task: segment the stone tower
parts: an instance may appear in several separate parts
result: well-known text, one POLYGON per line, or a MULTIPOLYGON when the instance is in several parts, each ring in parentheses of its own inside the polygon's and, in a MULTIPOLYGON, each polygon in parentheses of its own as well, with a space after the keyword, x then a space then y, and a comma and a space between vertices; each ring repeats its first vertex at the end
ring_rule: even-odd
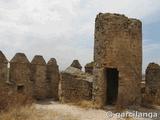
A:
POLYGON ((0 84, 4 84, 7 80, 8 69, 7 64, 8 66, 8 61, 3 53, 0 51, 0 84))
POLYGON ((99 106, 103 106, 112 104, 129 105, 135 104, 140 102, 140 86, 142 66, 142 25, 140 20, 135 19, 131 19, 123 15, 117 14, 103 13, 105 14, 101 13, 97 15, 95 22, 95 32, 94 55, 94 60, 95 64, 94 69, 93 95, 94 100, 99 106))
POLYGON ((160 65, 159 65, 155 63, 150 63, 147 68, 146 71, 145 82, 146 80, 146 91, 145 102, 147 102, 149 104, 156 104, 160 105, 160 65))
POLYGON ((44 60, 43 56, 37 55, 36 55, 31 62, 31 79, 33 82, 33 89, 34 97, 37 99, 45 99, 47 97, 49 89, 48 86, 48 82, 46 78, 46 73, 47 69, 45 60, 44 60))
POLYGON ((16 54, 12 59, 10 62, 10 81, 14 82, 16 86, 15 86, 17 91, 19 92, 23 92, 29 94, 31 93, 27 90, 31 90, 27 87, 29 87, 30 77, 30 63, 25 54, 23 53, 16 53, 16 54))
POLYGON ((53 100, 58 100, 59 99, 58 94, 58 89, 60 78, 59 67, 58 66, 55 58, 52 58, 48 61, 47 66, 47 79, 49 83, 49 97, 53 97, 55 99, 53 100))

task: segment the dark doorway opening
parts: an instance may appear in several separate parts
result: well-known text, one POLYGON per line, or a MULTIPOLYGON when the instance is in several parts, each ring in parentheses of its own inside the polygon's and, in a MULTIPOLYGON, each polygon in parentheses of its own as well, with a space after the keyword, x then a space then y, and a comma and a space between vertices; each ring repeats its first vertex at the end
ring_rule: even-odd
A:
POLYGON ((105 73, 106 78, 107 82, 106 81, 107 87, 107 93, 106 91, 107 95, 106 104, 108 105, 112 105, 116 104, 117 99, 118 95, 118 82, 119 70, 118 72, 117 68, 106 68, 105 73))
POLYGON ((22 93, 24 92, 24 85, 18 85, 17 88, 17 92, 22 93))

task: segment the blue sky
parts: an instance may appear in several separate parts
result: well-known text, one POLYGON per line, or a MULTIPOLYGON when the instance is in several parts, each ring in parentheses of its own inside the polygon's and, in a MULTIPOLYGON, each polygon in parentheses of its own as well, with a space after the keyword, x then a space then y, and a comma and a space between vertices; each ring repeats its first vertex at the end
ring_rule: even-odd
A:
POLYGON ((155 21, 157 22, 154 22, 150 24, 143 24, 143 72, 145 71, 146 67, 149 62, 153 62, 160 63, 160 41, 159 37, 160 31, 160 21, 155 21))
POLYGON ((47 62, 51 57, 55 57, 57 60, 61 69, 64 69, 70 65, 73 59, 79 59, 83 66, 84 64, 93 60, 93 54, 94 32, 94 23, 96 15, 100 12, 107 12, 124 14, 129 17, 133 18, 137 18, 141 20, 143 24, 143 72, 149 62, 155 62, 160 63, 160 53, 159 55, 160 47, 159 35, 160 27, 160 0, 123 0, 119 1, 115 0, 54 0, 0 0, 0 49, 6 56, 9 60, 13 57, 16 52, 24 52, 28 56, 29 60, 32 60, 33 56, 37 54, 42 54, 47 62))

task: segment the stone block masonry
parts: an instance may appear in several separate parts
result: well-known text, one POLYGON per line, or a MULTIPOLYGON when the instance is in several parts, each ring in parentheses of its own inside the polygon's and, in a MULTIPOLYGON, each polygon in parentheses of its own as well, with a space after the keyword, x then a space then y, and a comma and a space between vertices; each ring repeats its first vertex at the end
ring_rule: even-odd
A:
POLYGON ((81 70, 82 68, 82 67, 78 60, 73 60, 72 64, 69 66, 77 68, 81 70))
POLYGON ((14 82, 15 87, 18 92, 23 92, 27 94, 31 94, 33 92, 31 92, 32 90, 30 88, 30 63, 25 54, 23 53, 17 53, 12 59, 10 62, 10 69, 9 74, 10 78, 9 76, 10 81, 14 82))
POLYGON ((89 62, 91 63, 87 63, 85 66, 85 72, 92 75, 93 73, 94 62, 89 62))
POLYGON ((59 100, 58 92, 60 77, 59 68, 57 64, 57 62, 55 58, 52 58, 48 61, 47 66, 47 79, 49 83, 49 88, 48 97, 54 98, 54 100, 59 100))
MULTIPOLYGON (((72 63, 66 70, 61 72, 60 89, 60 101, 64 103, 69 103, 67 102, 72 103, 72 102, 74 103, 85 100, 92 100, 92 88, 93 76, 84 72, 79 69, 79 67, 75 66, 74 65, 74 68, 72 63)), ((79 62, 78 61, 79 65, 77 66, 81 66, 79 62)), ((74 61, 73 62, 74 64, 74 61)))
POLYGON ((31 79, 33 82, 33 87, 34 97, 37 99, 43 99, 47 98, 47 94, 49 91, 48 81, 46 77, 46 73, 47 69, 46 63, 43 57, 39 55, 36 55, 31 62, 31 79))
POLYGON ((94 47, 94 55, 93 62, 86 64, 85 68, 85 72, 81 71, 82 67, 78 60, 74 60, 70 66, 64 71, 60 75, 58 66, 56 60, 53 58, 49 60, 47 64, 46 63, 42 56, 35 56, 30 64, 26 56, 22 53, 17 53, 14 58, 10 62, 10 68, 7 68, 8 62, 3 53, 0 50, 0 83, 4 83, 7 79, 8 71, 10 72, 9 77, 11 83, 17 87, 17 91, 21 90, 33 96, 38 99, 54 98, 54 100, 59 100, 63 102, 76 102, 82 100, 92 100, 93 103, 101 108, 107 105, 119 105, 121 106, 140 105, 142 101, 148 102, 150 104, 159 104, 160 99, 160 80, 159 82, 160 69, 159 65, 152 63, 147 67, 146 74, 146 84, 143 90, 143 96, 141 92, 142 70, 142 24, 140 20, 136 19, 129 18, 124 15, 119 14, 103 13, 99 13, 95 20, 94 47))
POLYGON ((142 24, 140 20, 136 19, 131 19, 123 15, 117 14, 101 13, 97 15, 95 22, 95 31, 94 54, 94 60, 95 64, 94 69, 93 94, 93 98, 96 103, 100 106, 104 106, 110 104, 131 105, 140 103, 140 83, 142 79, 142 24))
POLYGON ((8 61, 5 56, 2 52, 1 50, 0 52, 0 85, 4 85, 7 80, 8 72, 8 67, 7 64, 8 66, 8 61))
POLYGON ((145 95, 143 99, 144 99, 143 101, 147 103, 145 104, 153 105, 157 104, 160 105, 160 65, 159 65, 155 63, 150 63, 147 68, 146 71, 145 82, 146 80, 145 89, 145 95))
POLYGON ((0 51, 0 87, 5 86, 5 88, 9 90, 11 93, 16 92, 17 92, 31 96, 37 99, 41 99, 54 98, 52 99, 57 100, 59 99, 58 92, 58 88, 60 79, 60 75, 58 66, 56 60, 57 59, 52 58, 49 60, 47 64, 46 63, 42 55, 36 55, 33 59, 31 63, 29 61, 24 53, 16 53, 16 55, 11 59, 9 63, 4 54, 0 51))
POLYGON ((64 103, 68 103, 66 102, 72 103, 72 102, 74 103, 80 101, 87 100, 91 100, 92 98, 92 82, 89 82, 82 79, 79 79, 72 75, 68 73, 63 73, 65 72, 61 73, 62 74, 62 78, 61 85, 62 92, 61 96, 62 94, 61 101, 64 103))

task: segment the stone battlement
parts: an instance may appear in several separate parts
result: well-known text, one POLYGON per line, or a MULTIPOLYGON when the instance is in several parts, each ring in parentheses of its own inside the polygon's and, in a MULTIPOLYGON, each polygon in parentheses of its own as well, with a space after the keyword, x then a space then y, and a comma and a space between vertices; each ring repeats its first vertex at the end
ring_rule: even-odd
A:
POLYGON ((7 59, 4 54, 0 51, 0 83, 3 83, 3 85, 9 85, 11 89, 12 92, 18 92, 23 93, 36 99, 40 100, 48 98, 54 98, 54 100, 59 100, 62 102, 74 102, 78 99, 85 100, 91 100, 92 96, 92 88, 93 76, 89 75, 89 74, 82 71, 81 72, 82 67, 78 60, 73 60, 73 61, 69 68, 68 68, 64 71, 60 73, 59 71, 59 67, 55 58, 51 58, 47 63, 41 55, 35 55, 31 62, 28 60, 27 56, 23 53, 16 53, 14 57, 9 61, 7 59))
POLYGON ((67 69, 60 73, 59 70, 56 59, 52 58, 46 63, 42 55, 36 55, 30 63, 24 53, 17 53, 10 62, 6 58, 4 54, 0 50, 0 83, 5 84, 6 82, 12 84, 15 91, 24 93, 32 96, 37 99, 53 98, 62 102, 74 102, 86 100, 92 100, 92 102, 101 108, 107 105, 116 105, 120 106, 141 105, 142 103, 153 104, 160 104, 160 67, 158 64, 152 63, 149 64, 146 70, 145 82, 142 85, 142 24, 140 20, 132 18, 129 18, 124 15, 119 14, 103 13, 99 13, 95 20, 94 47, 94 55, 93 62, 86 64, 85 68, 85 72, 81 71, 82 67, 78 60, 74 60, 72 64, 67 69), (7 65, 10 64, 10 67, 7 65))
POLYGON ((28 95, 32 96, 37 99, 54 98, 57 100, 58 98, 58 86, 60 78, 60 75, 58 66, 55 58, 51 58, 48 62, 47 65, 42 55, 36 55, 31 62, 28 60, 27 56, 23 53, 16 53, 14 57, 9 61, 6 58, 4 54, 0 51, 0 82, 4 84, 6 83, 10 83, 14 89, 11 91, 15 91, 24 93, 28 95))

